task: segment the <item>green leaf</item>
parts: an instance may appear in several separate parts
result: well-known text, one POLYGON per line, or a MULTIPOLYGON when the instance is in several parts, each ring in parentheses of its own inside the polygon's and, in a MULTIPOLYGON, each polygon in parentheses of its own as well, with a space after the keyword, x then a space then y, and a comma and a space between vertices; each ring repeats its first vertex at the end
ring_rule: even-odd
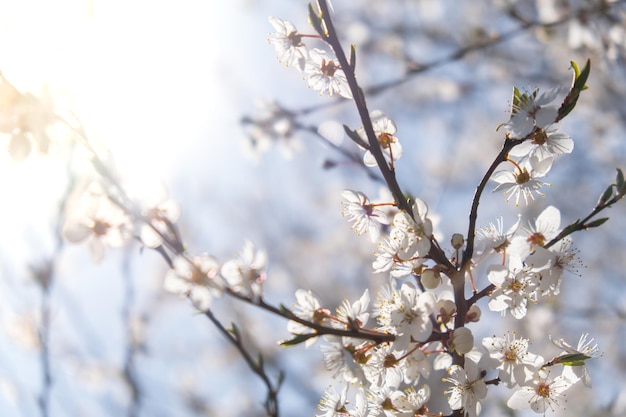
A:
POLYGON ((613 189, 614 185, 612 184, 608 186, 608 187, 601 196, 596 205, 596 207, 600 207, 605 205, 613 195, 613 189))
MULTIPOLYGON (((586 84, 588 78, 590 73, 590 59, 587 59, 585 66, 582 71, 578 72, 575 78, 574 84, 574 88, 578 89, 580 92, 588 88, 586 84)), ((576 67, 575 74, 577 71, 578 67, 576 67)), ((572 61, 572 65, 576 64, 572 61)))
POLYGON ((584 365, 584 361, 590 358, 590 357, 581 353, 575 353, 569 354, 562 355, 556 358, 554 364, 558 363, 562 364, 566 366, 580 366, 584 365))
POLYGON ((626 186, 625 185, 624 175, 621 169, 617 168, 616 182, 617 188, 621 190, 622 189, 626 186))
POLYGON ((308 5, 309 12, 308 16, 309 22, 315 30, 322 38, 326 38, 327 34, 323 27, 323 21, 320 13, 315 11, 313 6, 310 2, 308 5))
POLYGON ((603 224, 610 219, 607 217, 605 218, 601 218, 593 221, 584 225, 585 229, 589 229, 601 226, 603 224))
POLYGON ((293 338, 280 341, 277 343, 281 346, 286 347, 294 346, 302 343, 314 337, 316 337, 319 335, 316 333, 311 333, 307 334, 303 334, 297 335, 293 338))
POLYGON ((370 148, 369 144, 368 144, 359 136, 357 132, 352 130, 345 123, 343 126, 344 130, 348 136, 353 141, 359 146, 363 148, 368 149, 370 148))
POLYGON ((588 58, 582 72, 574 61, 571 61, 571 68, 574 70, 572 86, 560 107, 558 111, 557 122, 561 120, 569 114, 575 107, 581 91, 582 91, 588 88, 586 83, 590 73, 590 61, 588 58))
POLYGON ((259 353, 257 357, 257 359, 258 369, 263 370, 264 368, 264 361, 263 357, 261 353, 259 353))
POLYGON ((231 333, 238 342, 240 340, 240 336, 239 331, 237 327, 234 323, 231 323, 231 328, 227 330, 231 333))

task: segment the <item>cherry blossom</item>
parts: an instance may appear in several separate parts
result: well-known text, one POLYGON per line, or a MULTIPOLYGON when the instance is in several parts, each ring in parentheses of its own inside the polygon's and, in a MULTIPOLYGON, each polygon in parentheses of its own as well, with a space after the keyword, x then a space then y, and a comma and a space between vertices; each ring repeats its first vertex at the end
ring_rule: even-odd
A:
POLYGON ((346 217, 349 222, 353 223, 352 229, 359 235, 368 232, 372 241, 377 241, 380 235, 381 225, 386 225, 390 223, 385 212, 371 203, 365 194, 359 191, 345 190, 341 194, 344 200, 342 202, 343 206, 342 215, 346 217))
POLYGON ((184 256, 177 256, 173 261, 173 268, 169 270, 165 277, 164 284, 164 288, 168 291, 190 299, 193 305, 200 311, 205 311, 209 309, 214 298, 221 296, 223 290, 224 284, 222 279, 219 275, 219 264, 216 259, 206 253, 193 258, 191 260, 184 256))
POLYGON ((303 71, 308 57, 307 47, 302 42, 302 35, 298 33, 297 29, 291 22, 274 17, 269 17, 269 21, 276 31, 268 41, 276 48, 277 57, 280 62, 284 62, 287 66, 291 65, 303 71))
POLYGON ((485 398, 487 393, 487 387, 479 371, 478 367, 473 361, 466 358, 464 367, 457 365, 452 365, 449 370, 449 376, 444 378, 444 382, 449 382, 452 386, 444 392, 449 395, 448 401, 452 410, 463 410, 465 416, 470 417, 476 417, 480 412, 481 406, 479 401, 485 398))
POLYGON ((549 171, 552 165, 553 157, 547 157, 541 160, 534 154, 531 158, 525 159, 518 164, 516 162, 514 171, 504 170, 496 171, 493 175, 491 179, 499 184, 493 191, 497 191, 504 190, 504 194, 508 196, 506 200, 508 202, 511 198, 515 197, 515 204, 518 205, 520 196, 524 196, 524 200, 527 206, 530 199, 535 201, 534 193, 544 197, 540 190, 546 184, 541 178, 545 177, 549 171))
MULTIPOLYGON (((375 136, 382 151, 386 158, 393 165, 393 161, 399 160, 402 155, 402 147, 399 141, 395 135, 397 130, 395 123, 380 110, 375 110, 370 113, 370 117, 375 136)), ((369 167, 376 167, 377 163, 371 151, 367 149, 363 157, 364 164, 369 167)), ((358 132, 359 136, 363 139, 365 143, 369 143, 364 129, 362 127, 358 132)))
POLYGON ((529 384, 522 387, 514 392, 507 402, 507 405, 514 410, 520 410, 530 408, 537 413, 544 414, 548 410, 555 411, 555 406, 560 407, 559 401, 564 401, 564 392, 570 388, 572 384, 568 380, 561 376, 550 378, 549 372, 540 370, 529 384))
POLYGON ((325 51, 315 48, 309 52, 309 58, 306 63, 304 71, 305 72, 309 87, 320 92, 320 96, 327 92, 330 97, 336 93, 351 100, 352 96, 345 74, 336 60, 325 51))

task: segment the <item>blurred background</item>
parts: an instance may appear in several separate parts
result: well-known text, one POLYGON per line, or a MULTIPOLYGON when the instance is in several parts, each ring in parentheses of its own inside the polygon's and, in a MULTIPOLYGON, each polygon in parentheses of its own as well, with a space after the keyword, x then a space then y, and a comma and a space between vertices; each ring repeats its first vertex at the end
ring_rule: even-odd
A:
MULTIPOLYGON (((359 155, 340 125, 361 126, 352 101, 323 97, 308 88, 301 73, 278 62, 267 40, 273 30, 268 15, 292 21, 302 33, 309 33, 306 1, 268 0, 198 1, 0 0, 0 72, 9 83, 55 110, 35 115, 44 125, 54 112, 81 121, 90 140, 121 178, 137 189, 163 186, 182 209, 178 224, 189 254, 209 253, 224 261, 236 255, 247 238, 269 253, 269 274, 264 296, 274 304, 292 305, 296 288, 312 289, 332 309, 345 298, 356 300, 367 287, 374 295, 388 277, 371 273, 374 245, 367 236, 357 236, 341 216, 341 193, 345 188, 363 191, 373 200, 383 193, 381 184, 337 148, 359 155), (268 118, 268 102, 292 112, 289 120, 268 118)), ((561 209, 562 227, 589 214, 604 189, 615 180, 616 167, 626 168, 626 1, 516 0, 334 0, 334 20, 346 46, 357 44, 357 78, 368 94, 369 109, 381 109, 396 122, 404 153, 396 168, 402 189, 428 202, 440 242, 447 243, 452 233, 465 233, 474 189, 500 147, 504 134, 495 127, 508 120, 513 87, 544 90, 571 83, 570 61, 592 60, 591 77, 575 111, 560 125, 575 141, 574 153, 557 158, 548 177, 547 195, 526 207, 505 203, 501 194, 486 193, 479 208, 479 226, 503 216, 506 230, 522 213, 524 225, 551 203, 561 209)), ((63 127, 46 132, 45 139, 17 140, 4 133, 0 138, 0 397, 1 416, 263 416, 264 387, 213 325, 185 301, 161 289, 167 266, 159 255, 135 243, 111 250, 96 264, 87 245, 71 245, 58 238, 69 188, 93 174, 86 152, 69 140, 63 127)), ((626 411, 626 257, 626 209, 623 201, 606 212, 611 219, 603 227, 573 236, 583 267, 564 278, 561 297, 548 304, 532 305, 524 323, 502 318, 481 303, 484 318, 472 328, 478 338, 514 328, 536 340, 531 350, 548 358, 560 352, 546 340, 548 333, 575 343, 582 332, 590 332, 605 355, 589 363, 594 388, 576 387, 563 410, 556 409, 554 415, 623 416, 626 411)), ((287 374, 279 398, 283 416, 313 416, 322 391, 333 380, 324 368, 318 347, 279 348, 276 342, 289 336, 284 320, 230 299, 219 299, 214 314, 226 325, 236 322, 251 353, 262 352, 270 375, 287 374)), ((492 387, 483 415, 513 415, 503 407, 510 393, 504 387, 492 387)), ((7 112, 9 87, 0 89, 0 109, 7 112)), ((475 276, 480 289, 488 283, 485 274, 475 276)))

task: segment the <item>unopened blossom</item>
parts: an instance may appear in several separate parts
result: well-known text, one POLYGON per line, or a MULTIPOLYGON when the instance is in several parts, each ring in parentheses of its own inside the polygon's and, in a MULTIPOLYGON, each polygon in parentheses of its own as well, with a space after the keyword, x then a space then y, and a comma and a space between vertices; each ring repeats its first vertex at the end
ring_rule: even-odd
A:
POLYGON ((168 291, 177 294, 182 297, 188 297, 196 308, 201 311, 205 311, 209 309, 213 298, 219 297, 222 293, 223 283, 222 279, 219 275, 219 264, 216 259, 206 253, 191 259, 182 256, 177 256, 173 261, 173 268, 167 272, 164 282, 164 288, 168 291))
POLYGON ((521 410, 530 408, 537 413, 544 414, 548 410, 555 412, 555 407, 560 407, 560 402, 565 401, 564 396, 564 392, 571 387, 572 383, 561 376, 550 378, 550 373, 541 369, 536 375, 532 381, 514 392, 507 402, 507 406, 515 410, 521 410))
POLYGON ((343 204, 342 216, 346 217, 349 222, 353 223, 352 228, 359 236, 366 232, 370 234, 370 239, 374 242, 378 240, 380 233, 381 225, 386 225, 390 223, 385 212, 371 203, 366 195, 362 192, 350 190, 344 190, 341 194, 343 198, 342 204, 343 204))
POLYGON ((466 327, 461 327, 452 331, 450 342, 450 349, 457 352, 459 354, 465 354, 471 351, 474 346, 474 338, 472 333, 470 329, 466 327))
POLYGON ((529 339, 517 338, 515 333, 507 333, 504 338, 494 336, 483 338, 482 344, 487 350, 493 367, 499 370, 498 378, 510 388, 517 385, 520 386, 532 379, 537 371, 543 363, 543 358, 528 351, 529 343, 529 339))
POLYGON ((581 335, 576 348, 570 345, 562 339, 553 339, 551 335, 549 337, 552 343, 565 351, 563 353, 551 361, 551 363, 561 363, 565 365, 563 372, 564 378, 574 381, 581 379, 587 387, 591 387, 591 379, 587 368, 585 362, 588 359, 599 357, 601 354, 598 345, 594 343, 594 338, 588 339, 589 334, 585 333, 581 335))
POLYGON ((463 410, 464 416, 469 417, 476 417, 479 413, 481 409, 481 405, 479 401, 485 398, 487 393, 487 387, 479 371, 478 367, 473 361, 466 358, 464 367, 457 365, 452 365, 449 370, 449 377, 444 378, 444 382, 448 382, 452 386, 444 393, 449 395, 448 402, 452 410, 463 410))
POLYGON ((129 216, 118 206, 112 202, 98 183, 92 183, 87 190, 79 189, 68 202, 66 220, 62 230, 63 237, 73 243, 88 242, 94 259, 97 263, 104 257, 105 247, 118 248, 130 241, 132 226, 129 216))
POLYGON ((524 196, 524 200, 527 206, 530 200, 535 200, 534 193, 544 197, 544 194, 539 190, 545 185, 550 185, 544 182, 541 178, 545 177, 551 168, 553 159, 551 156, 540 160, 536 155, 517 163, 513 171, 509 170, 500 170, 495 172, 491 178, 494 181, 499 184, 492 192, 503 190, 506 197, 507 203, 511 198, 515 198, 515 204, 518 205, 520 196, 524 196))
POLYGON ((304 70, 308 54, 306 46, 302 41, 302 35, 298 33, 297 29, 291 22, 274 17, 269 17, 269 21, 276 31, 268 41, 274 45, 277 55, 278 60, 285 63, 287 66, 291 65, 302 71, 304 70))
MULTIPOLYGON (((402 147, 398 139, 395 135, 397 130, 395 123, 380 110, 375 110, 370 113, 370 117, 374 134, 385 158, 393 165, 393 161, 399 160, 402 154, 402 147)), ((378 165, 372 152, 368 149, 364 154, 363 159, 365 165, 369 167, 374 167, 378 165)), ((365 143, 370 143, 365 132, 364 128, 360 128, 358 133, 365 143)))
POLYGON ((510 256, 508 267, 501 265, 491 265, 488 269, 488 279, 495 287, 488 305, 491 310, 501 312, 503 316, 509 311, 517 319, 523 318, 527 312, 527 305, 529 300, 534 300, 537 284, 538 277, 536 273, 530 272, 523 268, 523 264, 520 258, 516 256, 510 256))
POLYGON ((338 62, 325 51, 316 49, 311 50, 304 70, 307 78, 309 87, 320 92, 320 96, 327 92, 330 97, 336 93, 346 98, 351 99, 352 95, 344 72, 341 68, 338 62))
POLYGON ((256 300, 262 296, 262 285, 267 278, 266 268, 267 258, 265 251, 257 251, 251 241, 246 241, 243 248, 237 258, 228 261, 224 263, 221 269, 221 273, 230 289, 239 294, 256 300))

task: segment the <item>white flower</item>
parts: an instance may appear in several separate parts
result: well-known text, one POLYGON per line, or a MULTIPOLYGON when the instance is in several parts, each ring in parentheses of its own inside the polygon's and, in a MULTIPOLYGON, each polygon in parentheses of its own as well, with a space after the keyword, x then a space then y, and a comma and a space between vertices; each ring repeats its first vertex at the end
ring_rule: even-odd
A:
POLYGON ((491 179, 499 184, 492 192, 504 190, 504 194, 508 196, 506 200, 507 202, 513 197, 515 197, 515 204, 518 206, 520 195, 522 195, 527 206, 530 199, 535 200, 533 192, 541 196, 545 196, 540 192, 540 188, 548 184, 540 179, 545 177, 551 168, 553 157, 547 157, 541 160, 535 155, 515 165, 515 171, 504 170, 496 171, 493 175, 491 179))
POLYGON ((219 264, 214 258, 207 254, 203 254, 190 260, 182 256, 177 256, 173 261, 173 269, 169 270, 164 281, 164 288, 168 291, 179 295, 182 297, 189 297, 193 305, 200 311, 205 311, 209 309, 213 298, 220 296, 222 293, 223 283, 219 274, 219 264))
POLYGON ((539 288, 542 296, 551 296, 559 294, 561 281, 564 271, 568 271, 575 274, 578 273, 576 266, 580 266, 581 262, 577 256, 577 252, 571 249, 572 240, 568 237, 559 241, 548 250, 542 247, 537 247, 534 252, 526 258, 525 262, 532 269, 538 272, 540 278, 539 283, 539 288))
POLYGON ((379 323, 382 331, 387 331, 398 336, 394 342, 397 349, 405 349, 412 341, 424 341, 428 339, 432 332, 433 326, 431 318, 436 303, 436 299, 435 295, 429 292, 422 292, 411 283, 404 283, 401 287, 399 292, 394 292, 391 299, 383 299, 379 301, 379 323))
POLYGON ((541 413, 545 415, 546 410, 554 411, 554 407, 559 405, 559 401, 563 399, 565 391, 571 387, 571 383, 561 376, 551 379, 548 372, 544 371, 539 371, 535 378, 529 385, 521 387, 519 390, 515 391, 506 404, 514 410, 520 410, 530 408, 537 413, 541 413))
POLYGON ((506 125, 509 131, 509 137, 516 139, 526 138, 536 127, 541 129, 555 122, 558 115, 558 109, 552 105, 548 106, 556 97, 559 93, 561 89, 553 89, 538 96, 538 89, 531 93, 520 93, 520 103, 512 108, 512 116, 510 120, 506 125))
POLYGON ((269 17, 269 21, 276 31, 268 41, 275 46, 277 57, 280 62, 284 62, 287 66, 292 65, 302 71, 304 70, 308 54, 306 47, 302 42, 302 36, 291 22, 274 17, 269 17))
POLYGON ((472 361, 466 358, 464 368, 457 365, 452 365, 449 370, 449 377, 444 378, 444 382, 449 382, 453 386, 443 393, 449 394, 448 402, 452 410, 458 410, 463 409, 464 415, 470 417, 476 417, 480 411, 481 407, 479 400, 484 399, 487 393, 487 387, 480 373, 476 364, 472 361))
POLYGON ((510 388, 516 385, 523 385, 532 378, 543 363, 543 357, 528 352, 529 340, 521 338, 517 339, 514 333, 507 333, 506 338, 494 337, 488 337, 484 338, 482 344, 487 350, 496 368, 499 369, 499 379, 503 382, 510 388))
POLYGON ((551 240, 558 235, 560 228, 560 212, 555 206, 547 206, 539 215, 534 222, 534 226, 530 223, 528 228, 522 228, 522 232, 511 241, 511 251, 522 258, 526 258, 535 248, 545 246, 551 240))
POLYGON ((342 202, 343 206, 342 215, 346 217, 348 221, 354 223, 352 229, 359 235, 365 232, 369 233, 370 237, 373 242, 377 241, 380 235, 380 231, 381 225, 389 224, 389 220, 386 215, 386 213, 372 204, 364 193, 358 191, 344 190, 341 194, 344 200, 342 202))
POLYGON ((163 244, 164 236, 167 241, 174 243, 180 243, 175 224, 180 215, 180 206, 172 200, 168 199, 167 191, 164 186, 159 186, 147 189, 143 184, 139 194, 138 202, 142 209, 143 223, 140 228, 139 237, 145 246, 151 248, 155 248, 163 244))
POLYGON ((581 379, 586 386, 591 387, 591 379, 584 361, 591 358, 595 358, 601 355, 597 344, 593 344, 594 338, 587 340, 589 334, 585 333, 581 335, 576 348, 574 348, 562 339, 554 339, 549 335, 550 340, 556 346, 566 351, 558 357, 549 362, 554 363, 561 363, 565 365, 563 372, 564 377, 574 381, 581 379))
POLYGON ((245 127, 249 139, 244 144, 244 151, 250 156, 256 160, 272 146, 272 144, 277 143, 282 154, 287 158, 291 158, 294 154, 302 149, 302 144, 294 134, 296 127, 293 113, 283 108, 274 101, 261 101, 256 104, 259 110, 257 115, 253 117, 244 117, 241 122, 245 127))
POLYGON ((323 414, 316 414, 316 417, 343 417, 347 415, 346 405, 348 404, 347 393, 348 386, 345 387, 340 394, 335 391, 334 387, 329 386, 324 392, 319 404, 318 408, 323 414))
POLYGON ((376 259, 372 264, 375 273, 383 272, 391 270, 391 276, 395 278, 402 278, 407 276, 412 273, 414 269, 421 265, 424 261, 424 258, 415 257, 413 253, 407 252, 405 233, 397 229, 392 229, 391 235, 381 240, 378 244, 378 248, 375 253, 376 259))
POLYGON ((63 227, 62 234, 65 239, 73 243, 88 242, 94 259, 97 263, 102 260, 106 247, 119 248, 131 239, 132 225, 128 216, 122 209, 111 201, 100 184, 93 182, 86 191, 79 187, 69 201, 67 207, 66 221, 63 227))
POLYGON ((337 308, 337 318, 346 323, 350 323, 360 328, 366 325, 369 318, 368 306, 370 301, 369 290, 366 289, 360 299, 352 304, 347 300, 344 299, 342 305, 337 308))
POLYGON ((518 157, 524 157, 537 156, 539 160, 564 154, 571 153, 574 147, 574 141, 565 133, 558 132, 558 125, 554 124, 543 128, 536 127, 529 139, 516 146, 509 152, 509 156, 518 157))
POLYGON ((250 241, 246 241, 242 250, 237 258, 224 263, 221 269, 221 273, 231 290, 241 295, 255 299, 259 299, 262 294, 262 285, 268 277, 265 271, 267 261, 267 257, 265 251, 256 251, 254 246, 250 241))
MULTIPOLYGON (((330 315, 330 311, 322 308, 319 300, 310 290, 298 289, 295 294, 297 300, 293 307, 293 311, 296 316, 307 321, 318 324, 325 324, 325 323, 330 315)), ((289 333, 296 335, 307 334, 311 333, 311 328, 290 319, 287 326, 289 333)), ((307 340, 305 344, 307 348, 314 344, 318 337, 314 337, 307 340)))
POLYGON ((323 357, 324 364, 327 370, 333 372, 333 376, 337 376, 342 375, 346 382, 353 383, 366 380, 362 365, 368 362, 369 355, 368 351, 359 349, 366 346, 363 342, 345 337, 329 336, 323 336, 328 343, 320 347, 323 357), (359 346, 354 344, 359 342, 359 346))
POLYGON ((351 99, 352 95, 345 75, 343 71, 335 60, 329 56, 327 52, 317 49, 311 50, 304 70, 307 75, 308 83, 309 87, 319 91, 321 95, 327 92, 330 97, 336 92, 346 98, 351 99))
POLYGON ((423 415, 427 412, 425 406, 430 397, 430 387, 427 385, 423 385, 416 391, 414 386, 410 386, 398 395, 395 395, 392 401, 393 406, 398 410, 395 416, 402 417, 409 417, 423 415))
POLYGON ((509 266, 495 265, 491 265, 488 269, 488 279, 496 288, 491 295, 491 299, 488 304, 489 308, 493 311, 499 311, 504 316, 508 309, 516 319, 521 319, 526 315, 528 299, 534 300, 537 283, 537 274, 524 269, 521 259, 515 255, 509 258, 509 266))
POLYGON ((504 233, 503 217, 498 217, 495 225, 492 221, 486 226, 479 229, 476 234, 476 243, 479 255, 477 263, 492 251, 499 253, 504 253, 511 242, 513 236, 518 230, 521 218, 519 215, 518 220, 504 233))
MULTIPOLYGON (((395 123, 380 110, 375 110, 370 113, 370 117, 375 136, 380 147, 387 160, 391 161, 393 167, 393 161, 399 160, 402 154, 402 147, 398 139, 394 136, 397 130, 395 123)), ((364 164, 369 167, 376 167, 377 163, 371 151, 367 150, 363 157, 364 164)), ((367 136, 363 127, 361 127, 358 132, 359 136, 363 139, 365 143, 369 143, 367 136)))
POLYGON ((394 216, 390 236, 380 241, 378 245, 377 258, 373 265, 375 272, 380 272, 391 270, 391 275, 396 278, 401 278, 410 274, 413 270, 424 262, 430 250, 433 230, 432 222, 428 217, 428 205, 417 197, 413 204, 411 214, 401 211, 394 216))

